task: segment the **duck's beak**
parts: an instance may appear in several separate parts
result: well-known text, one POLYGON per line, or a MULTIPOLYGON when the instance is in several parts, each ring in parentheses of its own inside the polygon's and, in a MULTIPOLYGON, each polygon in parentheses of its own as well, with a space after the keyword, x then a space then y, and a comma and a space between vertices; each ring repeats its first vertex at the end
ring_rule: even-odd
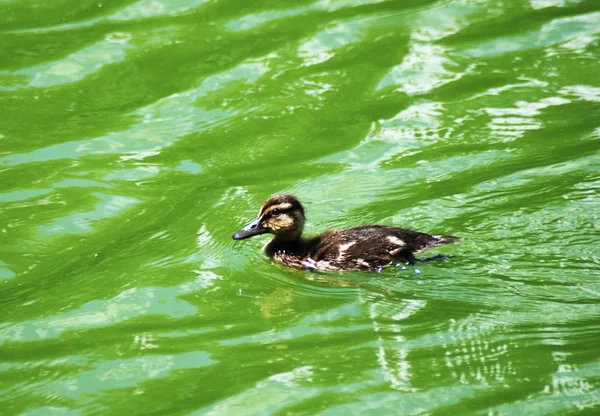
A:
POLYGON ((247 225, 241 230, 234 234, 232 237, 235 240, 240 240, 248 238, 257 235, 263 234, 269 232, 266 228, 262 226, 260 217, 251 222, 247 225))

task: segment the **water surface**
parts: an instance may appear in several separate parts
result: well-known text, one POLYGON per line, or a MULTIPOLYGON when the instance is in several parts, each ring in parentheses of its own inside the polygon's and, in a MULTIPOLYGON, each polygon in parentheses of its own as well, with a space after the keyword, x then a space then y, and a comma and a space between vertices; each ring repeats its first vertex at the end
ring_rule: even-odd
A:
POLYGON ((291 1, 160 0, 34 2, 9 0, 0 4, 0 413, 10 415, 180 414, 197 415, 491 414, 496 415, 594 414, 600 410, 600 7, 596 0, 412 1, 341 0, 291 1), (265 237, 234 243, 230 235, 255 215, 262 201, 275 192, 292 192, 304 202, 308 214, 307 233, 373 222, 461 236, 461 243, 437 251, 455 256, 451 261, 390 268, 380 273, 317 274, 278 267, 260 253, 265 237))

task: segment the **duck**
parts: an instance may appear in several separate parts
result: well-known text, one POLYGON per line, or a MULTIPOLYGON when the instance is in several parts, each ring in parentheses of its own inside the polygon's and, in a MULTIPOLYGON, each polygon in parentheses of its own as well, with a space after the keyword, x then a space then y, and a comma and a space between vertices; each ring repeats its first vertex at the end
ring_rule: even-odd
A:
POLYGON ((267 233, 275 235, 263 248, 264 253, 277 262, 289 267, 321 271, 374 270, 380 271, 385 267, 403 260, 411 264, 417 261, 426 261, 440 257, 436 256, 427 259, 416 259, 413 254, 432 248, 457 241, 458 237, 447 235, 432 235, 403 228, 383 225, 365 225, 334 231, 327 231, 315 236, 307 237, 302 236, 306 218, 304 208, 296 197, 288 194, 277 194, 270 197, 262 206, 257 217, 232 236, 233 240, 242 240, 267 233))

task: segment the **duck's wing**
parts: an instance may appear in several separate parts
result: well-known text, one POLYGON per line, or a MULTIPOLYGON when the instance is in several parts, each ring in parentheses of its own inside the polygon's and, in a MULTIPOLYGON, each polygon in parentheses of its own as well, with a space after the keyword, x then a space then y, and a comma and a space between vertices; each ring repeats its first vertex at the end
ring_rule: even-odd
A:
POLYGON ((337 231, 327 232, 312 240, 307 259, 316 268, 326 270, 371 270, 386 266, 398 260, 414 261, 414 253, 443 244, 455 241, 457 237, 445 236, 435 236, 407 229, 377 225, 369 225, 337 231))
POLYGON ((370 270, 386 266, 398 258, 412 259, 411 248, 398 234, 392 233, 378 226, 367 226, 326 233, 322 235, 312 251, 310 257, 315 263, 318 268, 336 270, 370 270))
POLYGON ((364 243, 364 246, 371 247, 373 251, 382 252, 397 252, 406 251, 413 252, 430 247, 437 242, 436 238, 431 235, 403 228, 378 225, 368 225, 340 231, 344 238, 364 243))

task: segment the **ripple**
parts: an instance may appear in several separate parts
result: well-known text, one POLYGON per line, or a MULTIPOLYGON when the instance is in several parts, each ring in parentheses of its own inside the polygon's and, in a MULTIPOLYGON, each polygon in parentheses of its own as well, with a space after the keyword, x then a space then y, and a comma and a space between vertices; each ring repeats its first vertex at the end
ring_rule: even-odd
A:
POLYGON ((576 16, 564 17, 555 19, 550 22, 543 25, 539 31, 533 31, 523 35, 519 35, 493 40, 475 47, 464 50, 461 54, 474 57, 488 57, 508 54, 517 51, 522 51, 535 48, 545 47, 561 43, 568 45, 577 39, 583 38, 587 39, 584 45, 577 43, 577 48, 584 46, 593 40, 596 35, 600 33, 600 12, 593 12, 576 16))
POLYGON ((180 295, 204 289, 212 285, 213 281, 219 278, 214 273, 206 271, 198 271, 196 279, 178 286, 164 288, 148 287, 127 289, 112 299, 91 301, 83 305, 80 309, 7 326, 0 330, 3 342, 28 342, 48 339, 57 337, 65 331, 105 327, 129 320, 135 317, 150 314, 162 314, 176 318, 196 314, 196 308, 188 303, 178 298, 180 295))
POLYGON ((13 90, 30 87, 45 88, 78 81, 89 75, 98 71, 105 66, 123 61, 126 57, 126 52, 132 48, 129 42, 131 34, 112 33, 103 40, 83 49, 77 51, 59 61, 43 64, 12 72, 0 71, 0 77, 19 77, 19 84, 4 86, 0 85, 0 90, 13 90))
POLYGON ((81 233, 88 232, 93 230, 92 222, 102 219, 112 217, 140 202, 140 201, 134 198, 116 195, 110 195, 99 193, 93 193, 94 196, 100 200, 95 209, 91 211, 79 213, 55 219, 51 224, 39 226, 37 230, 46 235, 50 235, 70 233, 81 233))
POLYGON ((231 70, 208 77, 198 87, 188 91, 174 94, 136 111, 132 114, 140 121, 127 130, 109 133, 105 136, 79 141, 68 142, 38 149, 28 153, 10 155, 0 158, 0 165, 15 165, 68 158, 76 159, 91 155, 116 153, 125 154, 127 158, 142 159, 156 154, 162 148, 171 145, 180 137, 190 133, 205 130, 224 121, 236 112, 225 109, 214 109, 206 110, 195 106, 197 100, 229 83, 241 80, 253 81, 267 71, 259 62, 242 64, 231 70))

